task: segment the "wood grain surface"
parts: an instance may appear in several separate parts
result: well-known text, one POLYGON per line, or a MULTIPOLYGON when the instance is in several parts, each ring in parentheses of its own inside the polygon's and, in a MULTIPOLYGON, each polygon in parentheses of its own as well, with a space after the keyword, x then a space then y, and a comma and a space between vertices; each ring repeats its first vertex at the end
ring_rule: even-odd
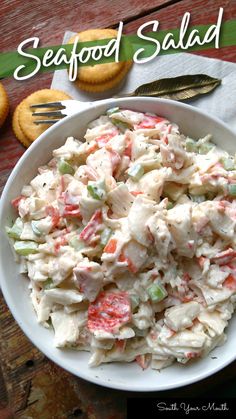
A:
MULTIPOLYGON (((14 418, 37 419, 85 418, 94 419, 125 419, 125 409, 127 397, 133 395, 126 392, 108 390, 75 377, 54 364, 35 348, 22 332, 14 320, 1 295, 0 298, 0 419, 14 418)), ((236 0, 182 0, 177 1, 159 0, 114 0, 72 1, 58 0, 42 1, 2 0, 0 11, 0 52, 15 49, 21 41, 32 36, 39 36, 42 46, 59 44, 62 40, 65 30, 77 31, 97 27, 116 27, 121 19, 125 24, 125 33, 133 34, 142 23, 155 19, 160 20, 160 29, 169 29, 179 26, 183 14, 187 11, 191 12, 191 24, 205 24, 215 22, 219 7, 224 7, 224 20, 236 18, 236 0)), ((50 87, 52 74, 44 73, 22 83, 10 78, 2 81, 9 95, 11 112, 0 133, 0 192, 3 187, 12 169, 25 150, 14 136, 11 127, 12 112, 18 103, 31 92, 43 88, 50 87)), ((217 384, 227 383, 236 376, 236 364, 234 363, 212 377, 196 384, 170 392, 155 393, 155 396, 172 395, 186 397, 201 395, 208 390, 213 395, 217 384)), ((218 49, 202 51, 200 55, 236 62, 236 46, 218 49)), ((215 391, 223 394, 224 385, 215 391)), ((146 397, 151 394, 140 393, 140 397, 146 397)))

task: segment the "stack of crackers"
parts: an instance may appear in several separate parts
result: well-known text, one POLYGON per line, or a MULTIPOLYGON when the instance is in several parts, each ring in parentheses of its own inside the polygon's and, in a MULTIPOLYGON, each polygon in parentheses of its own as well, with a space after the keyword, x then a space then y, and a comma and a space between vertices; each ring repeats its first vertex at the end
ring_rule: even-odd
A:
MULTIPOLYGON (((132 65, 132 61, 127 61, 125 62, 113 62, 105 64, 99 64, 92 66, 86 66, 79 69, 76 81, 74 82, 78 88, 90 92, 102 92, 106 90, 110 89, 119 84, 126 75, 130 69, 132 65)), ((68 43, 70 44, 74 43, 76 35, 78 37, 80 42, 84 42, 93 41, 112 38, 116 37, 118 32, 113 29, 91 29, 79 33, 75 35, 70 39, 68 43)))

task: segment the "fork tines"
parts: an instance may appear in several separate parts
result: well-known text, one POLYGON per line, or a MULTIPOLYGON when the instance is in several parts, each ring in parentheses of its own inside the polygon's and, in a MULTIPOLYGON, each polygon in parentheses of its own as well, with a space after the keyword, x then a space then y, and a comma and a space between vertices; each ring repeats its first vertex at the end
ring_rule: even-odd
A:
POLYGON ((57 117, 57 116, 59 117, 66 116, 64 113, 59 110, 55 110, 57 111, 40 112, 32 112, 32 115, 35 116, 50 116, 55 117, 53 116, 57 117))
POLYGON ((38 125, 41 124, 53 124, 57 122, 61 121, 62 118, 58 119, 54 119, 44 120, 36 120, 35 119, 34 124, 38 125))
POLYGON ((30 108, 47 108, 54 107, 62 109, 63 109, 67 108, 60 102, 50 102, 46 103, 36 104, 30 106, 30 108))
POLYGON ((41 124, 53 124, 61 120, 66 114, 60 111, 66 108, 61 102, 49 102, 47 103, 43 103, 31 105, 30 108, 34 109, 41 108, 41 109, 46 108, 57 108, 57 110, 36 112, 32 112, 33 117, 34 116, 51 117, 51 119, 35 120, 34 123, 38 125, 41 124), (60 119, 55 119, 55 117, 57 117, 60 119))

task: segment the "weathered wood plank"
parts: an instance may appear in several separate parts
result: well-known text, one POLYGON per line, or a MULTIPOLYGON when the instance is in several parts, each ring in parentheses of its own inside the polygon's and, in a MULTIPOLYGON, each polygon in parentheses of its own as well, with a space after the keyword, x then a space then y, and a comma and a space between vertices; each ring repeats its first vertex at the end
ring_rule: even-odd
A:
POLYGON ((7 51, 15 48, 22 41, 33 36, 39 37, 42 45, 53 45, 61 41, 63 35, 65 30, 80 31, 90 28, 99 27, 110 27, 120 21, 132 20, 143 14, 147 14, 151 11, 179 0, 152 0, 152 3, 148 0, 121 0, 117 1, 95 0, 89 2, 85 0, 70 0, 70 2, 63 0, 55 0, 45 1, 33 0, 24 2, 21 0, 1 0, 0 22, 1 32, 4 35, 0 41, 0 51, 7 51))
MULTIPOLYGON (((158 20, 160 23, 159 29, 164 30, 172 28, 178 28, 180 25, 182 17, 186 11, 191 12, 191 20, 190 22, 191 26, 196 25, 212 24, 216 23, 219 10, 222 6, 224 10, 223 17, 223 21, 231 20, 236 18, 236 0, 195 0, 194 2, 191 0, 184 0, 179 3, 167 6, 164 9, 158 10, 148 15, 129 23, 125 27, 126 33, 135 33, 139 26, 151 20, 158 20)), ((227 47, 196 52, 196 54, 202 55, 213 58, 234 62, 236 62, 236 46, 227 47)))

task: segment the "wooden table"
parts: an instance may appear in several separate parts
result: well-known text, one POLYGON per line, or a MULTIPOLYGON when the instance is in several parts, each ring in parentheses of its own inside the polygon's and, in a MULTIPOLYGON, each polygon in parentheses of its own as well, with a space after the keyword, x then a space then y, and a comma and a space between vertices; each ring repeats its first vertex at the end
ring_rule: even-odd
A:
MULTIPOLYGON (((124 418, 128 393, 103 388, 75 377, 55 365, 39 352, 23 334, 10 313, 1 296, 0 329, 1 370, 0 375, 0 419, 16 417, 39 419, 66 418, 115 419, 124 418)), ((14 50, 21 41, 32 36, 39 36, 42 46, 60 44, 65 30, 79 31, 96 27, 116 27, 120 20, 124 22, 125 33, 133 34, 142 23, 155 19, 160 21, 161 29, 168 29, 178 27, 183 14, 187 11, 191 12, 191 24, 214 23, 220 6, 224 8, 224 20, 236 19, 236 0, 230 0, 159 0, 109 0, 94 0, 90 2, 83 0, 52 0, 48 1, 34 0, 23 2, 19 0, 2 0, 0 12, 0 26, 1 30, 0 51, 14 50)), ((11 118, 14 108, 25 96, 38 89, 50 87, 52 74, 46 73, 24 82, 18 82, 11 78, 2 81, 9 95, 11 110, 5 125, 1 128, 0 143, 0 190, 2 189, 12 169, 25 150, 14 136, 11 127, 11 118)), ((234 363, 212 377, 201 382, 175 391, 161 393, 161 397, 168 394, 175 396, 194 396, 203 394, 208 390, 209 394, 223 394, 226 387, 225 395, 231 393, 235 398, 235 393, 229 381, 236 377, 236 363, 234 363)), ((201 52, 202 55, 236 62, 236 46, 201 52)), ((145 394, 139 394, 140 397, 145 397, 145 394)))

